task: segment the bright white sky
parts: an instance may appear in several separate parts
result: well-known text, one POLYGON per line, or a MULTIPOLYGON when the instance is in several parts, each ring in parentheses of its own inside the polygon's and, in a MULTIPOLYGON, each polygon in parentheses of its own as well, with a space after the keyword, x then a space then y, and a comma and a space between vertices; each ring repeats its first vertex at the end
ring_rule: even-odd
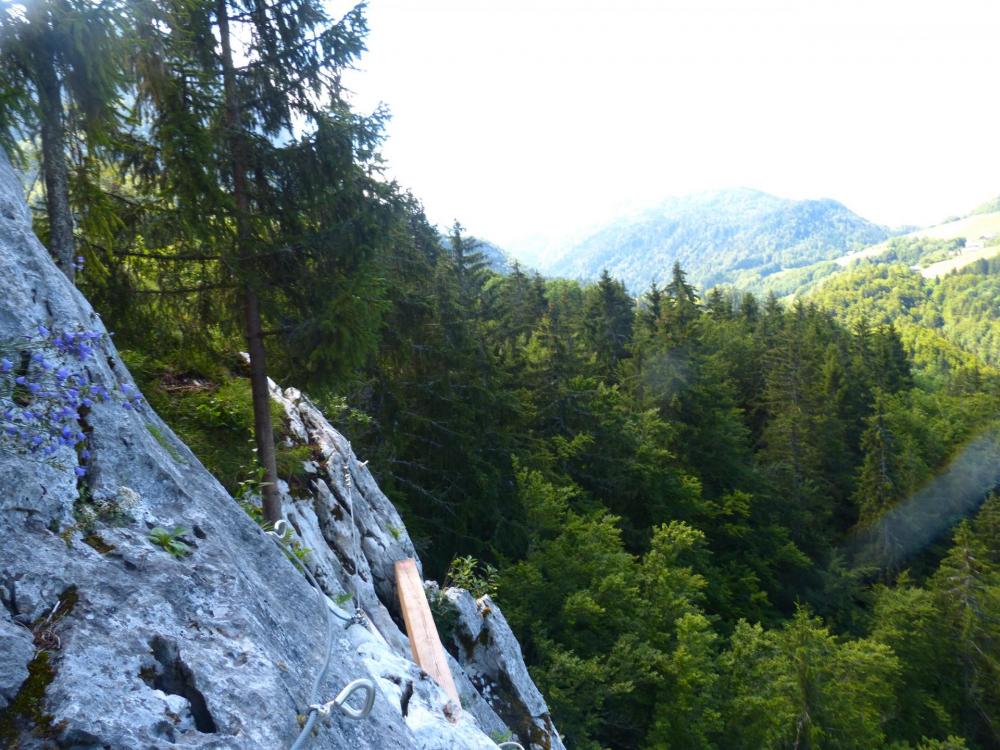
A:
POLYGON ((370 0, 368 52, 350 83, 362 109, 384 101, 393 113, 384 150, 393 176, 423 200, 431 220, 445 225, 457 217, 471 232, 515 251, 536 245, 539 237, 565 238, 632 208, 651 205, 668 196, 721 187, 750 186, 788 197, 832 197, 877 223, 929 225, 1000 193, 1000 54, 1000 3, 995 0, 594 0, 370 0))

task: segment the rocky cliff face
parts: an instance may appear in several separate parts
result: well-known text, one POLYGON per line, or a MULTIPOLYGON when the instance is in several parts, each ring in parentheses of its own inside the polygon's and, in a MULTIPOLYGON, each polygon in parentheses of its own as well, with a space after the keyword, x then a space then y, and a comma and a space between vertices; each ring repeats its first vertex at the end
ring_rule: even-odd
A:
MULTIPOLYGON (((129 396, 130 375, 107 341, 91 355, 60 346, 44 353, 49 377, 73 392, 72 410, 63 415, 87 440, 53 439, 48 457, 30 451, 31 435, 23 430, 0 443, 0 745, 29 748, 284 748, 295 740, 330 643, 330 665, 317 693, 324 703, 357 677, 372 680, 378 692, 369 716, 357 721, 335 711, 322 721, 307 746, 326 749, 493 748, 506 738, 547 750, 563 748, 542 698, 527 674, 517 643, 496 606, 457 590, 447 592, 459 611, 451 664, 464 708, 450 706, 443 691, 412 662, 397 607, 392 563, 416 555, 403 523, 341 434, 298 391, 274 388, 296 440, 312 448, 310 492, 283 495, 286 515, 294 530, 288 539, 306 550, 296 562, 253 521, 150 409, 129 396), (78 395, 83 383, 111 392, 106 400, 78 395), (348 595, 356 591, 364 622, 352 621, 348 595), (322 598, 296 566, 304 562, 324 591, 322 598), (328 638, 324 605, 333 615, 333 638, 328 638), (157 545, 150 536, 157 527, 168 530, 157 545)), ((57 333, 104 332, 98 316, 56 268, 33 234, 17 177, 0 153, 0 352, 9 363, 8 379, 31 369, 32 345, 57 340, 57 333)), ((46 394, 44 382, 39 396, 28 392, 5 405, 19 408, 46 394)))

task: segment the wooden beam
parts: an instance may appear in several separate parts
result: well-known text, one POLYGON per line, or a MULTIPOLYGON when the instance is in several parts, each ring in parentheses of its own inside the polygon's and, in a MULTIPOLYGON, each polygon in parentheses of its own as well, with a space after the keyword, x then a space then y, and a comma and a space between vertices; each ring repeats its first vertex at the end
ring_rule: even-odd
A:
POLYGON ((437 629, 434 623, 421 578, 413 559, 408 558, 395 562, 395 570, 398 594, 407 632, 415 662, 441 686, 458 709, 462 706, 437 629))

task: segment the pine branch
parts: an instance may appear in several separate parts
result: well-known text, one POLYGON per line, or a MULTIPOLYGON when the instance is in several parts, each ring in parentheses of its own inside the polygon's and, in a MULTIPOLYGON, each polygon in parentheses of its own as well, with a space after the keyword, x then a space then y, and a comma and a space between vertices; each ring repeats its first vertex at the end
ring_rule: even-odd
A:
POLYGON ((212 255, 188 254, 179 254, 175 255, 156 253, 147 253, 119 250, 112 250, 111 253, 117 257, 133 257, 154 260, 177 261, 219 261, 223 260, 222 256, 212 255))
POLYGON ((131 294, 150 295, 174 295, 195 294, 208 291, 221 290, 234 290, 238 288, 238 285, 232 284, 212 284, 193 287, 183 287, 171 289, 138 289, 132 290, 131 294))

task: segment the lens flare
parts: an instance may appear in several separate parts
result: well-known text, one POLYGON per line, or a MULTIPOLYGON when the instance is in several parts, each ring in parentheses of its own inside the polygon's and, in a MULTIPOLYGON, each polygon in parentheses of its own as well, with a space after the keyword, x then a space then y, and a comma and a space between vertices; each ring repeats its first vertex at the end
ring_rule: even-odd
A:
POLYGON ((896 505, 872 526, 858 531, 848 544, 848 550, 857 563, 883 569, 895 568, 953 527, 958 521, 978 509, 988 493, 1000 485, 1000 426, 993 425, 967 443, 943 471, 908 499, 896 505))

